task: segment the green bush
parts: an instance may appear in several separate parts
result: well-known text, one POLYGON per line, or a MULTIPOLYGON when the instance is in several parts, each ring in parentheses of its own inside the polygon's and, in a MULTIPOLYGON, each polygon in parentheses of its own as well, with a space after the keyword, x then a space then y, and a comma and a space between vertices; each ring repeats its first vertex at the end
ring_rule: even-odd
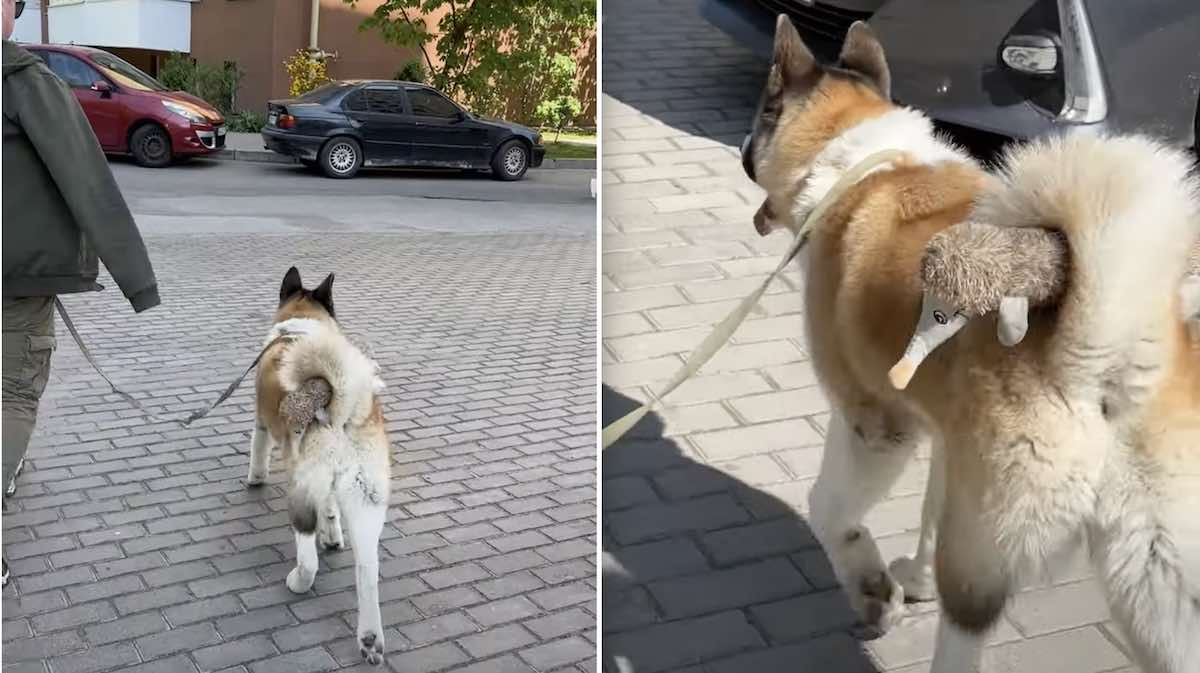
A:
POLYGON ((227 118, 228 128, 230 132, 240 132, 259 133, 266 124, 266 120, 265 115, 256 112, 243 110, 227 118))
POLYGON ((199 63, 177 52, 172 52, 166 59, 159 70, 158 79, 168 89, 188 92, 206 101, 227 117, 234 114, 236 94, 241 73, 233 61, 222 65, 199 63))
POLYGON ((394 80, 421 83, 425 83, 427 75, 424 65, 419 60, 412 60, 408 62, 395 73, 394 80))

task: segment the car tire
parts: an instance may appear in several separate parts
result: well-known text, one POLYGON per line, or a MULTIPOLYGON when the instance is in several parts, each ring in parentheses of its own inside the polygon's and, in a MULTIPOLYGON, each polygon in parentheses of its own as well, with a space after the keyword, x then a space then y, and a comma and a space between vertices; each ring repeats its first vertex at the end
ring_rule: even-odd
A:
POLYGON ((336 179, 346 179, 353 178, 361 168, 363 161, 361 146, 353 138, 345 137, 338 137, 330 140, 323 146, 319 154, 318 163, 325 176, 336 179))
POLYGON ((514 139, 502 144, 495 154, 491 163, 493 178, 503 181, 516 181, 524 177, 529 165, 529 151, 525 144, 518 140, 514 139))
POLYGON ((171 165, 173 155, 170 137, 164 129, 154 124, 145 124, 134 131, 130 138, 130 151, 135 161, 139 166, 151 168, 161 168, 171 165))

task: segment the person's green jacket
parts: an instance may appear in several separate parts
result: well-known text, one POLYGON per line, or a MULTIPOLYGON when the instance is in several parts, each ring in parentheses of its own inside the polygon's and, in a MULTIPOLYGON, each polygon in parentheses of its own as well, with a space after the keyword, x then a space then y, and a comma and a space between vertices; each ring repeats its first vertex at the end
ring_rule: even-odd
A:
POLYGON ((2 238, 3 293, 4 297, 43 296, 103 289, 97 281, 99 257, 137 313, 160 303, 156 279, 142 239, 94 133, 72 92, 37 56, 7 40, 3 42, 2 238))

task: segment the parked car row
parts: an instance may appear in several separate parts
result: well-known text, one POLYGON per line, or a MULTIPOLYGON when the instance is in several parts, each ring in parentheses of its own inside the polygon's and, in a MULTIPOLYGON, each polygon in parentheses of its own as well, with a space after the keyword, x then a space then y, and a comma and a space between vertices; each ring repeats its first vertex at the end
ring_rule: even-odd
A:
MULTIPOLYGON (((538 131, 515 123, 473 115, 432 87, 420 83, 375 80, 335 81, 294 99, 269 101, 263 136, 264 148, 292 157, 332 178, 352 178, 364 167, 426 167, 488 170, 496 180, 520 180, 529 168, 542 165, 546 152, 538 131)), ((171 91, 149 75, 107 51, 76 45, 38 45, 26 46, 72 89, 106 154, 129 154, 140 166, 161 167, 186 158, 216 153, 226 148, 227 124, 222 114, 205 101, 185 92, 171 91)))

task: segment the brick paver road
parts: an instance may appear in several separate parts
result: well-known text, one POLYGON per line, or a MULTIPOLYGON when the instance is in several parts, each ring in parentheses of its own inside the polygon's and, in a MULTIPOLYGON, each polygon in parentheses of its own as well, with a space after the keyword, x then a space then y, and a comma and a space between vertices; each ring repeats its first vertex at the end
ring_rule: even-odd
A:
MULTIPOLYGON (((728 347, 671 398, 669 408, 603 455, 603 598, 605 671, 716 673, 927 671, 937 614, 931 605, 918 605, 904 623, 883 638, 867 643, 854 638, 854 621, 805 522, 806 497, 819 465, 829 405, 816 386, 802 334, 800 276, 794 271, 776 285, 728 347)), ((758 238, 750 221, 762 195, 743 175, 736 148, 747 129, 766 67, 699 16, 696 0, 608 0, 604 3, 603 198, 603 417, 611 421, 662 383, 717 321, 775 265, 786 244, 784 237, 758 238)), ((1099 673, 1129 666, 1097 588, 1087 581, 1087 565, 1075 560, 1049 581, 1018 595, 995 634, 986 658, 985 671, 1099 673)), ((867 520, 888 559, 913 552, 927 461, 913 464, 890 496, 867 520)))
MULTIPOLYGON (((392 504, 382 540, 380 593, 389 655, 384 670, 411 673, 451 670, 461 673, 595 670, 595 241, 592 214, 537 231, 503 222, 480 223, 459 234, 443 219, 441 232, 388 231, 382 215, 357 218, 358 233, 330 234, 371 182, 338 183, 299 174, 273 173, 271 185, 294 194, 271 205, 243 188, 233 202, 246 229, 258 209, 288 208, 292 198, 310 198, 310 225, 291 233, 156 235, 147 237, 165 304, 136 317, 111 283, 102 294, 65 300, 99 361, 157 414, 181 415, 211 400, 255 355, 271 319, 282 273, 296 263, 310 288, 328 272, 336 272, 335 303, 347 330, 367 337, 382 368, 384 406, 394 450, 392 504), (337 197, 336 189, 355 189, 356 196, 337 197)), ((276 470, 263 490, 244 489, 253 397, 251 384, 192 429, 148 420, 110 393, 87 367, 62 327, 38 434, 3 521, 4 546, 15 580, 2 592, 4 672, 295 673, 363 667, 354 638, 356 606, 352 552, 323 553, 314 591, 297 597, 283 583, 296 557, 284 501, 285 476, 276 470)), ((161 190, 193 166, 150 173, 121 166, 119 174, 138 212, 158 198, 157 231, 188 230, 189 212, 161 190)), ((426 201, 388 196, 416 186, 406 177, 375 179, 373 208, 419 214, 426 201)), ((225 164, 193 169, 208 176, 178 188, 225 203, 214 175, 250 180, 258 168, 225 164)), ((566 196, 590 214, 586 175, 566 196)), ((215 218, 204 214, 202 226, 219 230, 215 218)), ((493 189, 469 181, 466 189, 493 189)))

